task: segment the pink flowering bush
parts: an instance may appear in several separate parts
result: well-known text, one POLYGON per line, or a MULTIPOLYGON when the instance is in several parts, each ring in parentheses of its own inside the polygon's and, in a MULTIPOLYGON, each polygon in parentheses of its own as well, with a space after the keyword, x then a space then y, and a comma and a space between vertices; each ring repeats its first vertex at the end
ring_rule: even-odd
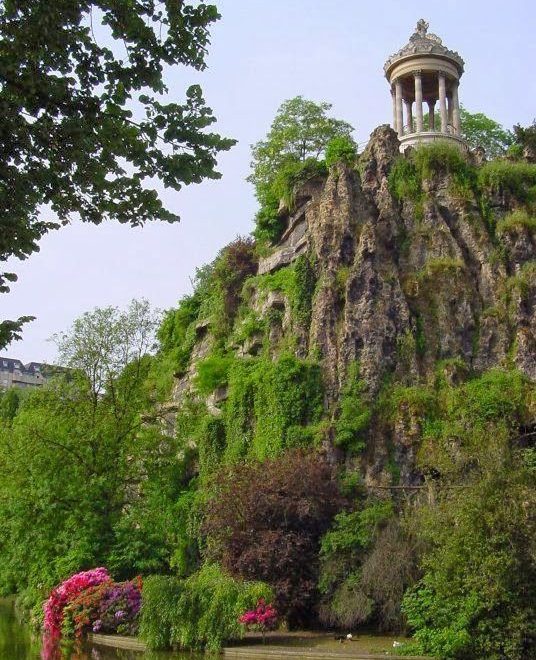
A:
POLYGON ((90 632, 99 633, 117 633, 125 635, 137 635, 139 613, 141 605, 141 596, 142 582, 140 576, 133 581, 119 582, 108 581, 88 588, 75 597, 65 608, 62 632, 66 635, 75 637, 79 639, 86 633, 90 632))
POLYGON ((51 637, 56 638, 60 638, 64 614, 64 608, 82 592, 87 589, 98 585, 104 582, 111 581, 111 577, 105 568, 100 567, 92 570, 80 572, 67 579, 60 585, 53 589, 48 599, 44 605, 44 629, 46 634, 51 637))
POLYGON ((271 604, 267 604, 263 598, 260 598, 254 610, 246 611, 243 615, 239 617, 239 623, 243 624, 249 629, 258 630, 263 633, 268 630, 272 630, 276 627, 278 619, 277 611, 271 604))

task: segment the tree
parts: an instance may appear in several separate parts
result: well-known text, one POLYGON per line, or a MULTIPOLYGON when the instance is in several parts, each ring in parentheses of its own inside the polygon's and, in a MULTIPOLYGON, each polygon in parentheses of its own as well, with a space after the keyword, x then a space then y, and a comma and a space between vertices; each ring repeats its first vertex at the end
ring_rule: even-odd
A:
MULTIPOLYGON (((73 214, 94 225, 111 218, 135 226, 151 220, 177 221, 179 217, 165 209, 156 191, 144 184, 157 177, 166 187, 175 188, 221 176, 215 169, 217 152, 229 149, 235 142, 204 130, 215 121, 198 85, 187 88, 185 101, 165 103, 161 98, 167 91, 163 81, 164 66, 181 65, 204 70, 209 26, 220 17, 214 5, 136 0, 132 2, 64 0, 60 2, 7 0, 0 6, 0 103, 2 122, 0 134, 0 262, 12 257, 25 258, 38 249, 38 240, 47 232, 67 223, 73 214)), ((0 323, 0 348, 20 336, 21 326, 31 317, 0 323)), ((5 292, 16 278, 12 272, 0 274, 0 290, 5 292)))
POLYGON ((536 162, 536 120, 533 120, 533 123, 527 127, 522 127, 520 124, 514 125, 513 129, 515 140, 514 149, 516 146, 519 148, 520 154, 526 158, 531 162, 536 162))
POLYGON ((513 141, 513 137, 511 132, 503 128, 499 123, 482 113, 471 113, 461 106, 460 110, 461 130, 462 136, 467 142, 471 149, 479 147, 483 148, 488 158, 495 158, 504 154, 513 141))
POLYGON ((485 455, 472 456, 475 466, 479 460, 483 473, 472 479, 462 488, 444 488, 435 504, 420 513, 420 532, 425 538, 427 550, 423 562, 425 572, 421 581, 406 593, 403 607, 419 645, 418 651, 448 658, 500 658, 515 660, 533 657, 536 649, 536 620, 533 597, 536 586, 536 541, 534 449, 513 452, 502 443, 491 439, 485 455))
POLYGON ((343 502, 332 469, 327 462, 315 453, 298 450, 291 450, 279 458, 260 463, 240 464, 221 470, 215 478, 213 496, 206 508, 206 519, 203 530, 208 537, 208 554, 222 563, 223 567, 233 575, 248 580, 259 580, 273 586, 277 610, 293 625, 310 621, 314 616, 314 606, 317 595, 318 554, 320 539, 343 502))
MULTIPOLYGON (((39 585, 51 586, 71 573, 90 566, 105 563, 117 544, 117 527, 146 474, 137 441, 138 434, 143 425, 140 414, 145 400, 143 385, 147 375, 157 318, 144 301, 132 303, 126 313, 113 308, 97 309, 74 322, 72 330, 58 338, 61 358, 70 370, 24 398, 12 418, 0 424, 0 590, 7 591, 21 590, 39 585)), ((131 549, 129 554, 141 557, 145 548, 131 549)), ((159 548, 153 547, 154 562, 158 563, 159 548)), ((138 536, 132 538, 132 543, 147 543, 138 536)), ((136 570, 136 563, 132 561, 131 570, 136 570)))
POLYGON ((326 102, 316 103, 298 96, 281 104, 265 140, 261 140, 252 146, 252 172, 247 180, 255 185, 257 196, 262 205, 267 190, 283 166, 289 163, 305 163, 309 158, 317 159, 321 157, 330 141, 337 137, 345 137, 353 143, 351 138, 352 126, 347 122, 326 116, 332 105, 326 102))

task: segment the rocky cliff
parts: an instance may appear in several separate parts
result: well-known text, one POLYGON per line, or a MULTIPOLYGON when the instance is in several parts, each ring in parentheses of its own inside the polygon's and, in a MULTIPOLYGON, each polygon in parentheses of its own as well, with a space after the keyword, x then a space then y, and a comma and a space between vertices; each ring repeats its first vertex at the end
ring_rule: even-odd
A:
MULTIPOLYGON (((516 368, 536 380, 536 295, 534 223, 528 213, 533 171, 512 183, 511 174, 468 161, 465 179, 446 156, 437 155, 415 166, 412 153, 401 158, 397 136, 388 126, 377 127, 356 166, 332 165, 327 176, 315 176, 295 189, 292 210, 282 203, 280 210, 287 227, 279 243, 259 260, 257 275, 246 280, 242 307, 232 320, 234 331, 225 339, 225 350, 243 361, 264 352, 272 361, 289 350, 299 359, 319 363, 323 380, 324 406, 323 445, 338 461, 344 459, 344 451, 334 450, 333 435, 352 364, 358 364, 362 399, 372 406, 388 382, 408 386, 431 382, 439 376, 455 381, 494 367, 516 368), (284 272, 299 269, 301 288, 289 285, 284 272), (249 332, 239 332, 247 324, 249 332)), ((358 458, 369 483, 389 483, 392 477, 386 466, 395 461, 402 483, 412 483, 419 477, 413 468, 420 422, 411 405, 401 404, 388 423, 376 414, 368 424, 365 450, 358 458)), ((177 410, 186 394, 194 392, 197 366, 216 345, 208 318, 196 321, 196 336, 188 369, 174 382, 173 409, 177 410)), ((228 393, 224 382, 207 400, 209 412, 219 415, 228 393)))

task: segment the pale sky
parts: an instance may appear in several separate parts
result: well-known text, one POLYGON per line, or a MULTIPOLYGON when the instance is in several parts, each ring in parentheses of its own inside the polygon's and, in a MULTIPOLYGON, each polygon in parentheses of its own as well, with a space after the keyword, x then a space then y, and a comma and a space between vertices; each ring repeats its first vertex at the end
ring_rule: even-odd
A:
POLYGON ((469 111, 483 111, 510 129, 514 123, 529 124, 536 115, 536 41, 534 37, 536 5, 532 0, 425 0, 376 0, 215 0, 223 19, 213 26, 207 71, 200 73, 177 69, 168 74, 169 101, 181 101, 187 84, 198 81, 218 120, 215 130, 240 142, 231 151, 220 156, 219 166, 223 179, 162 193, 168 208, 181 215, 181 223, 173 225, 154 223, 139 230, 111 223, 97 227, 77 223, 48 235, 41 243, 41 251, 23 262, 7 264, 20 275, 10 294, 1 296, 0 319, 32 314, 38 319, 24 328, 24 339, 9 346, 2 354, 27 361, 54 361, 54 345, 46 341, 53 333, 66 330, 77 316, 97 306, 126 306, 132 298, 146 297, 156 308, 171 308, 183 294, 191 292, 190 278, 197 267, 212 260, 220 248, 238 235, 251 232, 256 205, 251 185, 245 181, 250 166, 250 144, 264 137, 280 103, 299 94, 311 100, 332 102, 332 114, 353 124, 357 142, 364 142, 377 125, 391 121, 391 98, 382 68, 387 57, 406 43, 420 17, 430 22, 430 31, 439 35, 448 47, 459 52, 467 64, 460 86, 460 101, 469 111))

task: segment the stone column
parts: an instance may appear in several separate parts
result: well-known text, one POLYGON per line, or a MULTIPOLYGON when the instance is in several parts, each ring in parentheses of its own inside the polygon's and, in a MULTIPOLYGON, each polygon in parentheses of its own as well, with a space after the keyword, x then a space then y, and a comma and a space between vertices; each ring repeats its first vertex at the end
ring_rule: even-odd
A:
POLYGON ((448 120, 447 111, 446 88, 446 82, 445 73, 440 70, 438 74, 439 90, 440 113, 441 117, 441 132, 446 133, 448 120))
POLYGON ((416 132, 419 133, 423 131, 423 119, 422 96, 422 78, 421 71, 414 72, 415 92, 415 103, 416 107, 415 111, 416 115, 416 132))
POLYGON ((392 105, 393 111, 393 122, 392 126, 395 131, 397 131, 397 120, 396 99, 394 86, 391 86, 392 105))
POLYGON ((399 137, 403 136, 404 131, 403 128, 403 118, 402 95, 402 85, 400 79, 395 80, 395 92, 396 114, 396 129, 399 137))
POLYGON ((407 132, 409 133, 413 133, 413 123, 412 106, 412 102, 405 99, 404 103, 406 110, 406 120, 407 132))
POLYGON ((455 134, 459 136, 461 132, 460 112, 458 91, 459 81, 455 80, 453 84, 452 89, 453 120, 453 123, 455 134))
POLYGON ((435 100, 431 101, 427 101, 429 118, 429 130, 434 132, 435 128, 435 100))

